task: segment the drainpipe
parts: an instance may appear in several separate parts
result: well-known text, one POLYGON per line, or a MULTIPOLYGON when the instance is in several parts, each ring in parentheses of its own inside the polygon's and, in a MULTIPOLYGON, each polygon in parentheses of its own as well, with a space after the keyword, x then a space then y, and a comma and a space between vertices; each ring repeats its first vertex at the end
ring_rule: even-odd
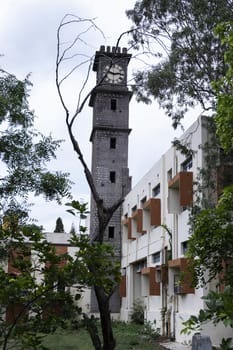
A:
MULTIPOLYGON (((165 166, 165 156, 163 156, 162 159, 162 167, 161 192, 162 196, 161 200, 163 204, 162 208, 162 213, 161 213, 163 218, 162 223, 166 224, 166 219, 165 212, 166 214, 166 209, 165 202, 166 204, 165 196, 166 198, 167 180, 167 174, 165 171, 166 167, 165 166)), ((162 335, 166 336, 166 322, 167 302, 167 284, 162 283, 162 308, 161 312, 162 324, 162 335)), ((162 245, 161 249, 162 253, 162 257, 161 258, 162 264, 166 264, 165 247, 165 230, 163 227, 162 232, 162 245)))
MULTIPOLYGON (((161 311, 162 325, 162 335, 165 335, 165 316, 167 304, 167 287, 168 286, 164 285, 163 281, 161 281, 162 283, 162 307, 161 311)), ((162 229, 162 237, 161 235, 162 241, 162 248, 161 246, 162 258, 161 256, 162 265, 166 263, 165 258, 165 238, 164 229, 162 229)), ((162 275, 162 270, 161 273, 162 275)))
POLYGON ((174 302, 173 317, 173 337, 175 340, 175 336, 176 332, 175 334, 176 330, 176 326, 175 328, 176 324, 176 319, 175 315, 176 317, 175 305, 176 299, 175 301, 176 297, 174 295, 174 302))

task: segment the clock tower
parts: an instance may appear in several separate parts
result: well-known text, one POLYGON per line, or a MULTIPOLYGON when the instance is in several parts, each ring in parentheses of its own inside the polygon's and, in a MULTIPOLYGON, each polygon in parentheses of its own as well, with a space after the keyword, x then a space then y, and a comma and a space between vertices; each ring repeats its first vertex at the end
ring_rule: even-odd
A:
MULTIPOLYGON (((110 207, 126 195, 131 190, 131 178, 129 177, 128 160, 128 137, 130 132, 129 125, 129 104, 132 94, 128 89, 127 84, 127 68, 131 57, 126 48, 119 48, 101 46, 99 51, 96 52, 93 67, 93 69, 96 73, 96 87, 93 89, 90 100, 90 104, 93 108, 93 125, 90 140, 92 143, 92 173, 96 188, 100 196, 103 200, 106 206, 110 207)), ((113 245, 116 258, 120 260, 121 256, 121 208, 118 208, 113 215, 108 225, 104 235, 104 241, 113 245)), ((96 205, 93 199, 91 199, 90 235, 94 236, 97 223, 97 214, 96 205)), ((119 313, 120 305, 120 300, 118 290, 111 298, 110 305, 111 312, 119 313)), ((98 307, 93 292, 91 298, 91 312, 98 312, 98 307)))

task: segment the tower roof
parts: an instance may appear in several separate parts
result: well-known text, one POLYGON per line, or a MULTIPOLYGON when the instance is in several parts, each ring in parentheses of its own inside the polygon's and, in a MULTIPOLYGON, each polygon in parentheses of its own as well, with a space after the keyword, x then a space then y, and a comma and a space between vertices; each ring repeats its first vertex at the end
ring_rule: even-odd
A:
POLYGON ((117 46, 115 47, 101 45, 99 51, 96 51, 95 57, 93 65, 93 71, 97 71, 98 69, 99 58, 102 57, 109 57, 113 59, 115 58, 113 57, 119 58, 123 58, 129 61, 132 55, 130 54, 128 54, 127 48, 123 47, 123 48, 117 46))

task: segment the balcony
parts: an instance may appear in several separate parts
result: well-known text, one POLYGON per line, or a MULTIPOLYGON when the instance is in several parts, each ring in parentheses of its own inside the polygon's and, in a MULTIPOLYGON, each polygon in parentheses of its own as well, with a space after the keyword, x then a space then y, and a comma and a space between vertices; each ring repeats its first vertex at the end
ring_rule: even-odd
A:
POLYGON ((193 294, 195 293, 195 289, 192 285, 192 277, 188 268, 188 267, 190 260, 186 258, 177 258, 179 259, 170 260, 168 263, 168 267, 174 269, 175 269, 174 279, 175 277, 174 286, 174 293, 179 295, 184 294, 193 294))
POLYGON ((146 267, 142 269, 141 272, 142 275, 148 275, 149 281, 149 295, 152 296, 160 296, 160 282, 157 282, 156 279, 156 268, 154 267, 146 267))
POLYGON ((157 282, 161 282, 163 284, 168 284, 168 266, 164 264, 160 265, 155 267, 156 271, 156 280, 157 282))
POLYGON ((147 231, 143 230, 143 211, 142 209, 138 209, 132 212, 132 220, 134 220, 134 223, 131 224, 135 225, 135 231, 138 233, 145 234, 146 232, 147 231))
POLYGON ((191 172, 180 172, 168 182, 168 212, 171 213, 177 213, 180 211, 180 207, 186 207, 191 205, 193 201, 193 173, 191 172))
POLYGON ((148 200, 143 204, 143 209, 148 212, 149 216, 150 224, 150 226, 160 226, 161 224, 161 200, 158 198, 152 198, 148 200))
POLYGON ((127 226, 127 238, 130 240, 135 240, 136 238, 132 236, 132 218, 130 217, 126 217, 128 218, 123 219, 122 223, 126 228, 127 226))

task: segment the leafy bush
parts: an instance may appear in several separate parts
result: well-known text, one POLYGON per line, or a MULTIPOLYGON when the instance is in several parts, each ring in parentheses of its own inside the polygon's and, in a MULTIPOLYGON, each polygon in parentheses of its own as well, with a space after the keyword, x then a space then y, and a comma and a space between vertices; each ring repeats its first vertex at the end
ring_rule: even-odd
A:
MULTIPOLYGON (((144 324, 143 334, 148 335, 150 338, 155 339, 159 337, 160 335, 159 330, 154 327, 151 321, 146 321, 144 324)), ((156 324, 156 321, 155 322, 156 324)))
POLYGON ((143 302, 139 299, 138 299, 134 301, 133 306, 133 310, 131 314, 131 321, 136 324, 144 324, 144 307, 143 302))

